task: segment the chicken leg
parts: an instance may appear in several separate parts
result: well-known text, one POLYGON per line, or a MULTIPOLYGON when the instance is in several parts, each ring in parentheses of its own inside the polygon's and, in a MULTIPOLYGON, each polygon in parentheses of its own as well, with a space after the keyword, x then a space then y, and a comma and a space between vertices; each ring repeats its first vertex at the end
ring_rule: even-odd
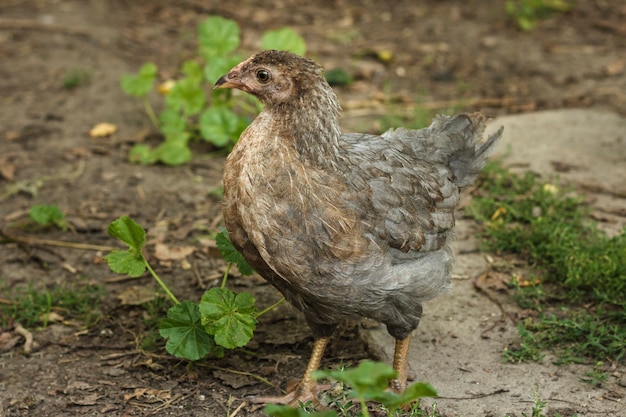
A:
POLYGON ((407 368, 408 354, 411 336, 410 335, 403 339, 396 339, 395 349, 393 363, 393 369, 398 373, 397 378, 391 380, 389 385, 392 390, 397 393, 401 393, 406 389, 407 375, 407 368))
POLYGON ((322 337, 316 339, 314 345, 308 364, 303 377, 296 388, 292 391, 283 396, 269 397, 253 397, 250 402, 268 404, 268 403, 279 404, 288 404, 297 407, 300 402, 304 403, 311 400, 314 404, 318 402, 317 395, 327 387, 318 384, 311 378, 311 374, 319 368, 324 351, 330 337, 322 337))

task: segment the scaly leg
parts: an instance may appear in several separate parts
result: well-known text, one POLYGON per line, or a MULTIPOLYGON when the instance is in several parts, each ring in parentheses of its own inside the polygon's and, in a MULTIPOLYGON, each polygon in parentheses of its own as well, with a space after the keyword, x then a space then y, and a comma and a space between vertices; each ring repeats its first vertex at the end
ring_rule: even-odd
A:
POLYGON ((410 335, 403 339, 396 339, 395 351, 394 353, 393 368, 398 374, 397 378, 391 381, 390 382, 390 387, 394 392, 399 393, 403 392, 406 388, 407 376, 407 368, 408 354, 411 336, 410 335))
POLYGON ((324 351, 329 339, 328 337, 323 337, 315 340, 314 346, 305 372, 302 379, 295 390, 283 396, 269 397, 255 397, 250 400, 254 403, 262 403, 287 404, 297 406, 299 402, 305 403, 306 401, 318 402, 317 396, 325 387, 318 385, 311 377, 311 373, 315 371, 319 368, 324 351))

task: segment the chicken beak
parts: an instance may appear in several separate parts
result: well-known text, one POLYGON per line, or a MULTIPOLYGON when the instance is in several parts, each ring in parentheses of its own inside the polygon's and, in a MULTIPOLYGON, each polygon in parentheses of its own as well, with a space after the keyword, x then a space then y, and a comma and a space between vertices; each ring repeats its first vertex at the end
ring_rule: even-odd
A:
POLYGON ((242 84, 238 77, 238 72, 232 71, 227 74, 219 78, 216 82, 214 88, 241 88, 242 84))

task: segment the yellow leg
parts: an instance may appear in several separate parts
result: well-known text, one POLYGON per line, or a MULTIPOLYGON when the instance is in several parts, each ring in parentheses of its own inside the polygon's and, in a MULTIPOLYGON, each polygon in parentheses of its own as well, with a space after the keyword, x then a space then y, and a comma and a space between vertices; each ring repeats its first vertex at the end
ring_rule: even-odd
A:
POLYGON ((301 402, 313 401, 314 403, 318 401, 317 396, 324 388, 316 384, 311 377, 311 373, 315 371, 319 368, 325 348, 329 340, 328 336, 315 340, 314 346, 306 369, 303 377, 295 390, 283 396, 273 397, 255 397, 250 400, 255 403, 261 403, 288 404, 296 406, 301 402))
POLYGON ((397 378, 390 382, 390 388, 397 393, 403 392, 406 388, 407 376, 407 370, 408 354, 411 336, 410 335, 403 339, 396 339, 395 351, 394 353, 393 368, 398 374, 397 378))

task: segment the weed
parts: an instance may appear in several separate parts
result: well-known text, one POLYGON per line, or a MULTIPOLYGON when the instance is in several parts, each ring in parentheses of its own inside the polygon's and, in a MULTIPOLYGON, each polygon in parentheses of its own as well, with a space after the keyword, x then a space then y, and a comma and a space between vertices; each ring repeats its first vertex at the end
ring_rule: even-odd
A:
POLYGON ((40 226, 46 227, 54 226, 64 231, 68 230, 69 224, 66 219, 65 215, 57 205, 33 205, 29 211, 29 216, 30 220, 40 226))
POLYGON ((573 8, 573 1, 569 0, 506 0, 505 7, 507 15, 514 20, 520 29, 526 31, 530 31, 538 24, 539 20, 544 19, 554 14, 567 12, 573 8))
MULTIPOLYGON (((152 63, 145 63, 137 74, 122 76, 121 85, 124 92, 142 99, 147 113, 151 121, 163 134, 164 142, 153 149, 143 144, 135 145, 131 150, 129 157, 131 161, 146 164, 161 162, 170 165, 186 164, 192 156, 187 142, 194 139, 202 139, 219 148, 227 148, 233 145, 246 127, 260 106, 256 100, 249 95, 233 96, 230 90, 212 88, 215 81, 243 59, 235 53, 240 44, 239 27, 234 21, 214 16, 200 23, 198 27, 198 57, 184 62, 181 69, 182 77, 178 80, 169 80, 159 86, 159 92, 165 95, 165 109, 157 116, 146 96, 153 88, 159 69, 152 63), (206 98, 205 90, 210 90, 210 100, 206 98)), ((263 34, 261 44, 264 49, 281 49, 304 54, 306 49, 303 39, 292 30, 286 28, 275 31, 269 31, 263 34)))
POLYGON ((604 363, 600 361, 594 365, 594 371, 586 373, 586 378, 581 378, 583 381, 595 386, 600 386, 608 380, 608 373, 602 370, 604 363))
POLYGON ((509 359, 541 359, 538 350, 555 348, 562 362, 579 362, 588 357, 595 361, 622 360, 626 349, 626 329, 623 325, 626 319, 626 233, 610 237, 600 231, 588 216, 588 211, 581 198, 567 190, 553 184, 540 181, 532 172, 521 175, 512 173, 492 161, 485 169, 479 189, 466 213, 482 223, 483 249, 502 253, 514 253, 519 255, 538 271, 537 285, 524 288, 516 287, 516 297, 522 307, 535 309, 540 313, 538 319, 521 321, 518 327, 522 341, 522 349, 517 352, 507 351, 504 355, 509 359))
POLYGON ((43 289, 35 288, 31 283, 27 286, 19 286, 11 288, 5 287, 0 288, 0 295, 10 301, 0 304, 0 322, 3 328, 15 321, 28 328, 32 328, 39 325, 45 327, 49 324, 52 313, 56 313, 55 320, 64 320, 77 319, 81 321, 84 327, 90 327, 97 323, 101 317, 99 307, 104 290, 101 286, 93 285, 84 281, 79 284, 62 284, 43 289))
POLYGON ((241 254, 234 248, 224 229, 216 238, 218 247, 228 264, 220 287, 212 288, 205 292, 199 304, 188 301, 180 302, 147 262, 142 252, 146 242, 145 230, 130 218, 125 216, 111 223, 108 229, 110 235, 121 240, 128 245, 128 250, 117 250, 104 257, 112 271, 134 277, 143 275, 147 268, 174 305, 167 310, 167 318, 160 320, 158 325, 160 335, 167 339, 166 350, 174 356, 191 360, 198 360, 210 354, 221 355, 224 348, 231 349, 245 346, 252 337, 257 318, 284 302, 284 298, 262 311, 257 310, 254 297, 246 292, 236 293, 226 288, 226 282, 232 264, 236 264, 240 272, 245 275, 253 274, 253 270, 245 261, 241 254))
POLYGON ((63 87, 67 89, 73 89, 85 84, 89 81, 91 77, 91 73, 89 70, 81 69, 69 69, 65 74, 63 80, 63 87))
POLYGON ((534 395, 533 401, 533 405, 530 416, 525 413, 522 413, 522 416, 527 417, 544 417, 546 416, 542 413, 547 403, 540 397, 538 392, 538 388, 536 388, 534 395))
MULTIPOLYGON (((388 390, 388 382, 398 375, 388 364, 363 360, 357 367, 348 369, 317 371, 312 374, 313 379, 332 378, 347 386, 351 387, 351 391, 347 394, 348 398, 357 400, 360 407, 359 416, 366 417, 371 416, 366 402, 375 402, 390 416, 396 416, 401 407, 411 404, 411 414, 401 413, 401 415, 420 416, 417 406, 413 403, 420 398, 437 396, 436 391, 428 384, 419 382, 410 385, 401 395, 388 390)), ((320 417, 335 417, 339 415, 335 411, 311 412, 301 405, 299 408, 272 404, 267 406, 264 411, 270 416, 285 417, 310 415, 320 417)), ((348 409, 352 406, 352 402, 344 403, 339 401, 338 408, 343 416, 350 415, 348 409)))

